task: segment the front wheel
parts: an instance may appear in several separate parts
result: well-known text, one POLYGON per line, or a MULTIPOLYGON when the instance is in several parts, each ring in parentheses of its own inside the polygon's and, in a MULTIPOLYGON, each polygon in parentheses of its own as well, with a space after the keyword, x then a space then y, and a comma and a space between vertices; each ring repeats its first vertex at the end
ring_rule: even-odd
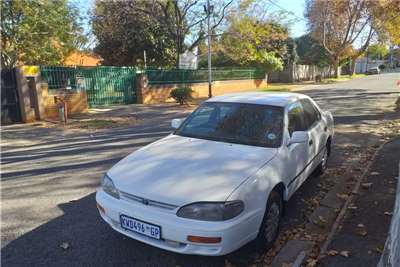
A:
POLYGON ((279 225, 281 220, 283 208, 283 204, 281 195, 276 191, 272 191, 270 195, 268 200, 266 209, 262 224, 261 224, 258 235, 256 239, 256 243, 258 248, 263 250, 270 249, 273 245, 278 235, 279 229, 279 225))
POLYGON ((323 153, 323 156, 321 161, 316 170, 317 175, 321 175, 325 172, 327 168, 327 164, 329 156, 329 146, 327 145, 324 149, 322 153, 323 153))

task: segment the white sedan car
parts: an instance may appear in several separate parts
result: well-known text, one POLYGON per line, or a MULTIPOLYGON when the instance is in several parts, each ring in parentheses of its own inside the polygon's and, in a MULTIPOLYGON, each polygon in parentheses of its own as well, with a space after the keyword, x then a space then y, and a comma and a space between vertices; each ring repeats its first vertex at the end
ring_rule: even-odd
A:
POLYGON ((103 219, 115 230, 129 237, 160 248, 184 254, 215 255, 226 255, 253 240, 262 248, 268 248, 273 244, 278 232, 284 204, 314 170, 321 173, 325 170, 333 139, 333 119, 330 112, 321 110, 315 102, 305 95, 290 93, 243 93, 214 97, 204 102, 187 119, 176 119, 172 121, 172 126, 177 129, 171 134, 134 152, 119 162, 108 171, 102 180, 102 186, 98 191, 96 196, 97 206, 103 219))

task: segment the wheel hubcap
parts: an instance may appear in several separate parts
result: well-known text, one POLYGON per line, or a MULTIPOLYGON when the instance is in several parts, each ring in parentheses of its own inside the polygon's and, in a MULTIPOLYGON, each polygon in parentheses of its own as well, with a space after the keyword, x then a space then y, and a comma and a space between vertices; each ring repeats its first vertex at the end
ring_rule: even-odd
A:
POLYGON ((280 209, 277 203, 273 203, 270 208, 267 215, 265 231, 265 236, 268 242, 272 242, 274 238, 278 229, 280 217, 280 209))

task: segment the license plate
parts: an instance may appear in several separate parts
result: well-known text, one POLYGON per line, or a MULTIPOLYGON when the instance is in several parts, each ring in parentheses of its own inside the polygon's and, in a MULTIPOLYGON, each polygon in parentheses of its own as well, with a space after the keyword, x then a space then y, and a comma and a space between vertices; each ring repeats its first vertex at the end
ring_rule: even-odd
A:
POLYGON ((141 221, 125 215, 120 215, 120 219, 121 227, 126 230, 132 231, 138 233, 157 239, 161 239, 161 227, 156 225, 151 224, 141 221))

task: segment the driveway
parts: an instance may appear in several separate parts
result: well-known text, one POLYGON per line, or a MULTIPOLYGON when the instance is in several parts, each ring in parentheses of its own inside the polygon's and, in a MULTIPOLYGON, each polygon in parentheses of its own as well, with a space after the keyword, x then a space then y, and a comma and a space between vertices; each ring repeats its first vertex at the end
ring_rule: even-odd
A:
MULTIPOLYGON (((138 112, 137 116, 144 116, 149 112, 148 119, 139 125, 94 132, 65 130, 31 125, 15 125, 2 127, 2 220, 1 251, 2 263, 6 266, 40 266, 44 265, 59 266, 207 266, 243 266, 263 263, 262 256, 252 253, 251 245, 225 257, 210 258, 206 257, 180 255, 164 251, 127 238, 113 231, 101 220, 95 207, 94 192, 99 183, 99 179, 109 167, 131 152, 170 133, 169 122, 173 117, 185 117, 189 110, 169 105, 156 105, 139 109, 134 106, 125 108, 131 112, 138 112)), ((364 148, 375 145, 383 137, 377 130, 384 120, 400 119, 400 113, 394 111, 394 104, 399 95, 400 88, 395 85, 400 78, 399 73, 392 73, 365 77, 341 83, 324 85, 311 85, 303 88, 302 92, 311 96, 325 109, 331 110, 335 116, 336 130, 335 146, 330 164, 331 169, 340 168, 347 163, 352 156, 346 149, 350 147, 364 148)), ((318 178, 311 176, 288 203, 288 211, 283 223, 283 230, 295 227, 306 220, 305 203, 319 193, 318 178)))

